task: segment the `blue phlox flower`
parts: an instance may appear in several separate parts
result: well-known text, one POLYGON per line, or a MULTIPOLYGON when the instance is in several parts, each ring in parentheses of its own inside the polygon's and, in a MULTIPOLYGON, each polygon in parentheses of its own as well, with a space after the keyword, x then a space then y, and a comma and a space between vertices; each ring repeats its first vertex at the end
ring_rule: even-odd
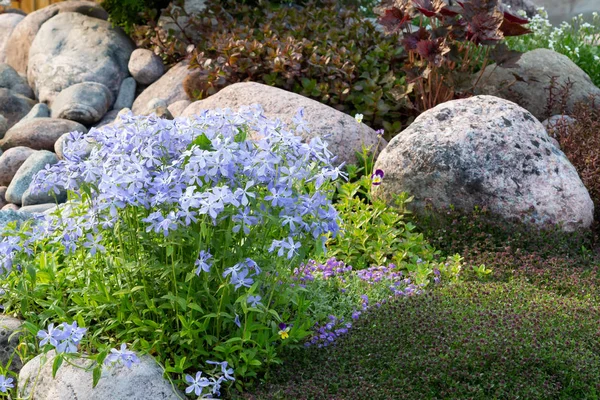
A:
POLYGON ((133 364, 139 364, 140 360, 134 352, 127 349, 127 346, 124 342, 119 349, 113 348, 109 351, 111 352, 106 358, 104 362, 107 365, 113 365, 118 362, 123 363, 127 368, 131 368, 133 364))
POLYGON ((95 238, 92 234, 88 233, 87 232, 86 237, 89 241, 84 242, 83 246, 90 249, 90 255, 93 256, 99 251, 100 253, 104 253, 105 251, 105 247, 99 243, 103 240, 102 234, 98 234, 95 238))
POLYGON ((185 392, 188 394, 194 392, 195 396, 200 396, 205 388, 210 386, 211 382, 206 378, 202 376, 202 372, 198 371, 194 377, 186 374, 185 379, 191 385, 186 388, 185 392))
POLYGON ((5 393, 7 393, 10 389, 14 388, 13 380, 12 378, 8 378, 7 379, 5 375, 0 375, 0 392, 5 393))
POLYGON ((215 365, 219 365, 224 378, 231 381, 235 381, 235 379, 233 376, 234 372, 234 368, 228 368, 228 362, 226 361, 219 362, 215 361, 207 361, 208 364, 215 365))
POLYGON ((238 314, 235 314, 234 323, 239 327, 237 328, 241 328, 241 324, 240 319, 238 314))
POLYGON ((196 268, 196 274, 199 275, 203 271, 209 273, 212 265, 213 264, 207 262, 212 256, 211 254, 203 250, 199 252, 199 254, 198 258, 195 263, 196 268))
POLYGON ((234 285, 236 290, 240 288, 241 287, 245 287, 249 288, 253 283, 254 282, 252 278, 247 277, 249 272, 247 268, 242 270, 239 273, 233 272, 230 279, 230 283, 234 285))
POLYGON ((54 328, 54 323, 49 323, 47 330, 41 330, 37 332, 37 337, 41 339, 39 345, 44 346, 49 343, 54 347, 58 346, 58 340, 62 337, 63 332, 60 327, 54 328))
POLYGON ((253 307, 258 307, 259 305, 263 305, 259 301, 263 298, 259 295, 253 296, 252 295, 248 297, 247 302, 249 304, 253 307))

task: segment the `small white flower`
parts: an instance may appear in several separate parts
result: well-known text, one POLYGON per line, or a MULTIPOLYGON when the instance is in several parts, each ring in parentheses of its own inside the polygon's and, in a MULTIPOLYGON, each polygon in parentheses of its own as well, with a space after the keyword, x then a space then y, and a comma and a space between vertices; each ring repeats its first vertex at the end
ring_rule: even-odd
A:
POLYGON ((364 116, 363 114, 357 114, 356 113, 355 118, 358 123, 362 123, 364 116))

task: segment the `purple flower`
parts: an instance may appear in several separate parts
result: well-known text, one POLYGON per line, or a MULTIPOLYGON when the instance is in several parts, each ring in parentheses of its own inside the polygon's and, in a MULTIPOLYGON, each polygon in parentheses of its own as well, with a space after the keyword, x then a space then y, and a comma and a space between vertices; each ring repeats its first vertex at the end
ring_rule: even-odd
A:
POLYGON ((258 307, 259 305, 263 305, 260 302, 261 298, 262 299, 260 295, 256 295, 258 296, 249 296, 247 300, 247 303, 251 305, 253 307, 258 307))
POLYGON ((44 346, 49 343, 54 347, 58 346, 58 339, 62 336, 63 332, 60 327, 54 328, 54 323, 50 323, 48 326, 47 331, 43 330, 38 331, 37 336, 38 338, 42 339, 39 344, 40 346, 44 346))
POLYGON ((228 368, 228 362, 226 361, 221 362, 211 361, 207 361, 208 364, 217 365, 221 366, 221 372, 223 373, 223 377, 228 380, 233 381, 235 381, 235 378, 233 376, 234 372, 233 368, 228 368))
POLYGON ((185 379, 191 385, 186 388, 185 392, 188 394, 192 392, 197 396, 200 396, 205 388, 211 385, 210 381, 206 378, 201 376, 203 372, 199 371, 195 374, 195 378, 191 376, 186 374, 185 379))
POLYGON ((354 311, 352 314, 352 319, 356 320, 360 317, 361 313, 360 311, 354 311))
POLYGON ((207 262, 212 256, 211 254, 203 250, 201 250, 199 254, 198 258, 195 263, 196 268, 197 267, 196 271, 196 275, 200 275, 202 271, 206 272, 210 272, 211 266, 213 264, 207 262))
POLYGON ((238 273, 234 272, 232 274, 230 281, 235 287, 236 290, 240 288, 241 287, 247 287, 249 288, 254 282, 252 278, 247 277, 248 273, 248 269, 244 269, 238 273))
POLYGON ((5 375, 0 375, 0 392, 5 393, 7 393, 9 389, 15 388, 14 387, 12 378, 6 378, 5 375))
POLYGON ((123 363, 127 368, 131 368, 133 364, 141 363, 139 359, 135 354, 135 353, 127 349, 126 343, 122 343, 119 351, 115 348, 110 349, 111 353, 106 357, 105 362, 106 365, 112 365, 118 362, 123 363))
POLYGON ((104 253, 105 251, 105 247, 100 244, 103 238, 101 234, 98 234, 95 238, 92 234, 88 233, 87 232, 86 237, 88 240, 87 242, 83 243, 83 246, 90 249, 90 255, 93 256, 95 255, 97 251, 104 253))
POLYGON ((372 184, 376 186, 380 185, 381 184, 384 177, 384 171, 380 169, 377 169, 371 176, 372 184))
POLYGON ((240 319, 238 314, 236 314, 234 319, 234 323, 239 327, 237 328, 241 328, 241 324, 240 319))

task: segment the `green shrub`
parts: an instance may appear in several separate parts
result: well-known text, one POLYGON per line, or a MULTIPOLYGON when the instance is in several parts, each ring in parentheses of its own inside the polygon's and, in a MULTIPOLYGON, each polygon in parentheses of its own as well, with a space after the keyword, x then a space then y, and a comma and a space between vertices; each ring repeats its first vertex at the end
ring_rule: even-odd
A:
POLYGON ((507 45, 512 49, 523 52, 541 48, 551 49, 568 57, 584 71, 588 74, 596 86, 600 86, 600 16, 594 12, 591 22, 586 22, 582 16, 573 17, 571 23, 564 22, 558 27, 553 27, 547 19, 547 13, 541 8, 537 15, 532 18, 528 27, 533 33, 529 35, 506 39, 507 45))
POLYGON ((170 1, 168 0, 103 0, 100 5, 108 12, 110 16, 109 20, 114 24, 123 28, 129 35, 133 30, 135 24, 148 23, 145 19, 152 14, 156 18, 157 13, 163 8, 167 7, 170 1))
POLYGON ((589 301, 568 299, 539 290, 526 283, 515 282, 511 284, 499 283, 465 283, 447 286, 426 295, 399 299, 368 311, 354 325, 352 330, 334 346, 287 353, 283 366, 273 372, 273 380, 255 393, 245 395, 246 399, 418 399, 492 399, 513 398, 536 399, 596 399, 600 391, 600 343, 597 339, 600 309, 589 301))

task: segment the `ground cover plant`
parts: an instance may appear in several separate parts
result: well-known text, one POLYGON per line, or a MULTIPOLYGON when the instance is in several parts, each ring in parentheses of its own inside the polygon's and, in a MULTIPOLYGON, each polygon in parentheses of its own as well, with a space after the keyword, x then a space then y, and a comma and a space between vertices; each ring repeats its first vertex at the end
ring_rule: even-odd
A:
POLYGON ((574 17, 571 22, 563 21, 559 27, 553 27, 548 20, 546 12, 542 9, 538 9, 538 14, 532 17, 528 25, 532 34, 507 39, 506 43, 511 49, 524 52, 540 48, 551 49, 568 57, 584 71, 588 74, 596 86, 600 86, 600 17, 597 12, 593 13, 591 21, 586 21, 582 15, 574 17))
POLYGON ((324 398, 347 399, 399 399, 470 398, 475 399, 508 398, 580 399, 598 397, 600 360, 597 336, 600 311, 597 305, 585 300, 569 299, 540 290, 529 284, 516 282, 511 284, 471 282, 454 284, 420 296, 400 298, 369 310, 354 325, 352 331, 333 346, 288 354, 285 363, 274 376, 274 380, 245 399, 319 399, 324 398))

